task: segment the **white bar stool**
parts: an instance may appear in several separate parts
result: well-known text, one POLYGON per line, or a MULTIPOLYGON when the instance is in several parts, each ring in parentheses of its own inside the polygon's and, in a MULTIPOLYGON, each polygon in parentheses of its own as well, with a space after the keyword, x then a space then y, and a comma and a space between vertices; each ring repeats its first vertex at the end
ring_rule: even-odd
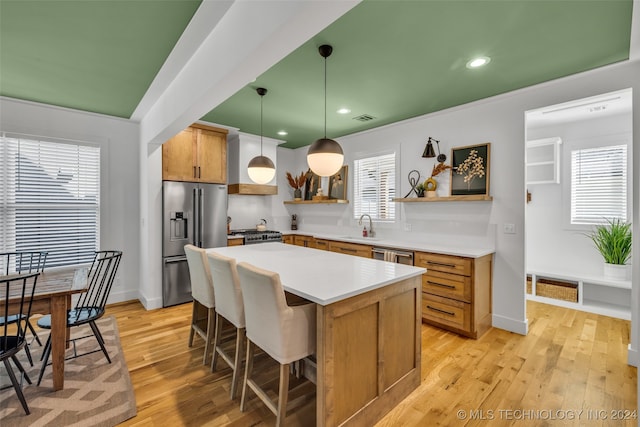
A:
POLYGON ((210 268, 213 278, 214 293, 217 304, 216 315, 216 326, 213 355, 211 366, 211 372, 215 372, 218 355, 232 368, 233 372, 230 396, 235 399, 241 372, 245 333, 245 316, 241 289, 235 259, 226 257, 213 253, 207 253, 210 268), (235 357, 233 357, 224 351, 221 344, 222 338, 223 318, 232 324, 236 329, 235 357))
POLYGON ((188 346, 193 347, 194 332, 201 336, 205 342, 203 361, 204 366, 209 363, 209 355, 212 351, 214 339, 215 321, 215 301, 213 285, 211 274, 207 260, 205 250, 189 244, 184 247, 188 263, 191 282, 191 289, 193 301, 193 308, 190 332, 188 346), (199 318, 198 304, 207 308, 206 331, 200 326, 199 321, 204 319, 199 318))
POLYGON ((240 408, 244 412, 247 395, 247 387, 251 388, 256 394, 277 417, 276 426, 282 426, 286 415, 288 395, 290 364, 314 354, 316 345, 316 307, 314 303, 292 306, 288 305, 278 274, 258 268, 245 262, 237 264, 245 310, 247 343, 246 364, 240 408), (254 346, 257 346, 280 364, 278 402, 274 403, 252 378, 254 346))

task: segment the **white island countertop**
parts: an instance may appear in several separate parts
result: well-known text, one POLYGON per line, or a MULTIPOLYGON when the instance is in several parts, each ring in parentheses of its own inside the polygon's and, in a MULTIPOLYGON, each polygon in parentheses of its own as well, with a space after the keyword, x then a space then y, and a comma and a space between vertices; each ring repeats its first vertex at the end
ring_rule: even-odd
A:
POLYGON ((257 267, 279 273, 284 290, 321 305, 326 305, 413 277, 422 275, 427 269, 394 263, 280 243, 264 243, 252 245, 210 248, 206 252, 214 252, 228 257, 235 258, 237 262, 247 262, 257 267))

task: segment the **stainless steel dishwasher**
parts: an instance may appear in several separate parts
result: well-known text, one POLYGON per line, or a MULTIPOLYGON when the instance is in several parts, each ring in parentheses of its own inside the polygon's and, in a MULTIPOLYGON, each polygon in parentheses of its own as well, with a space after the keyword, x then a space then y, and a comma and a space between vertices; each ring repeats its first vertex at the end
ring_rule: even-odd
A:
POLYGON ((374 247, 372 250, 373 258, 379 260, 386 260, 385 254, 394 262, 402 264, 410 265, 414 266, 414 253, 395 249, 394 248, 374 247))

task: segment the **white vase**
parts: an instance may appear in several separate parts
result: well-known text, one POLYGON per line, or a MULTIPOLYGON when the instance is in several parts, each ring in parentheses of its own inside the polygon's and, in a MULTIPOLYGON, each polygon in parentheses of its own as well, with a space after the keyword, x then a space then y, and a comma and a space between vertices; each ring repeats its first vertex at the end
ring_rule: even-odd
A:
POLYGON ((604 263, 604 276, 611 279, 618 280, 627 280, 627 273, 628 267, 627 265, 623 265, 604 263))

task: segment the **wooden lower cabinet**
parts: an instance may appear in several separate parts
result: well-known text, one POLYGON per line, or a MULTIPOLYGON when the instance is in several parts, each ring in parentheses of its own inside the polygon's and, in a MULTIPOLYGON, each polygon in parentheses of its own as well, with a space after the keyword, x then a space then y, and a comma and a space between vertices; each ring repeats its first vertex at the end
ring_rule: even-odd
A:
POLYGON ((329 248, 330 251, 367 258, 372 258, 372 247, 367 245, 350 243, 334 241, 330 241, 329 248))
POLYGON ((422 277, 422 317, 424 322, 476 339, 486 332, 491 326, 491 308, 492 254, 477 258, 470 258, 421 252, 415 252, 415 265, 427 268, 427 272, 422 277))
POLYGON ((227 246, 235 246, 244 245, 244 239, 243 237, 240 237, 236 238, 232 238, 227 240, 227 246))
POLYGON ((330 249, 330 242, 329 240, 319 239, 315 239, 315 248, 318 249, 329 251, 330 249))
POLYGON ((315 248, 315 239, 313 236, 301 235, 295 235, 293 240, 295 245, 306 247, 315 248))
POLYGON ((294 235, 283 235, 282 238, 282 243, 289 244, 294 244, 294 235))

